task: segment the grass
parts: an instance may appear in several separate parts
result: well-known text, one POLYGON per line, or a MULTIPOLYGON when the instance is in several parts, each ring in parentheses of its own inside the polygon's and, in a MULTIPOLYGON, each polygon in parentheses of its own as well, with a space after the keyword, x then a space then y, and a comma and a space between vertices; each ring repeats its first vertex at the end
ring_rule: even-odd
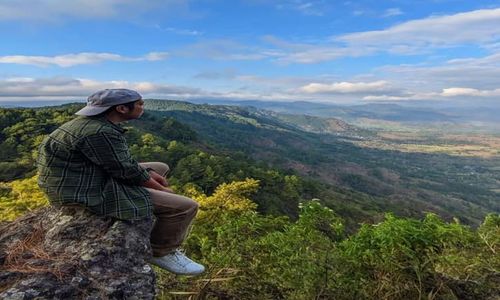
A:
POLYGON ((69 274, 69 269, 74 266, 75 257, 65 253, 55 254, 46 249, 43 244, 46 232, 40 222, 34 225, 31 233, 25 237, 7 246, 5 251, 6 258, 2 267, 5 271, 21 273, 26 275, 38 273, 49 273, 55 276, 58 280, 62 280, 65 275, 69 274))

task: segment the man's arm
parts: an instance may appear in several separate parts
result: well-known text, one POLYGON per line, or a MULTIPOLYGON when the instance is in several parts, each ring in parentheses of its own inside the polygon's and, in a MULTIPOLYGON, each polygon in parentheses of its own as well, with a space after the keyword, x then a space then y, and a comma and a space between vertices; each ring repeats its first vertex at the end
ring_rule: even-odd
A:
POLYGON ((164 177, 153 171, 148 171, 139 165, 137 161, 133 159, 129 151, 128 146, 123 136, 115 134, 106 133, 102 132, 85 138, 81 144, 81 150, 92 162, 101 167, 109 174, 113 177, 120 179, 131 184, 138 185, 157 190, 173 193, 173 190, 167 187, 168 183, 164 177))
POLYGON ((105 170, 109 175, 113 177, 134 185, 142 185, 152 179, 148 171, 147 171, 139 165, 137 161, 133 159, 130 153, 124 137, 118 134, 103 132, 102 132, 88 136, 82 139, 78 146, 79 146, 82 153, 91 161, 105 170))

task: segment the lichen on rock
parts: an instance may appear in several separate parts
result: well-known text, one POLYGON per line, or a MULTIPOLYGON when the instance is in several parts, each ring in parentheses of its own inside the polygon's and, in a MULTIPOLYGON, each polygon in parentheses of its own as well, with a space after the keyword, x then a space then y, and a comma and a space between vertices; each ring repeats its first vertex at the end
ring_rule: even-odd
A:
POLYGON ((147 262, 151 254, 149 238, 153 223, 151 219, 135 221, 123 221, 95 215, 80 207, 47 207, 30 213, 14 221, 0 225, 0 299, 153 299, 155 295, 155 274, 147 262))

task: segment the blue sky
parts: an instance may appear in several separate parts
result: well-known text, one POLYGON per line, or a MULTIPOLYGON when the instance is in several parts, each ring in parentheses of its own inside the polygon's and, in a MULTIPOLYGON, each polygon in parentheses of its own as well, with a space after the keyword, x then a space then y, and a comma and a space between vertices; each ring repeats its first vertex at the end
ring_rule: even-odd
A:
POLYGON ((399 102, 424 100, 473 103, 496 102, 500 95, 500 1, 408 0, 363 1, 263 0, 221 1, 152 0, 148 1, 124 0, 26 0, 22 1, 0 0, 0 101, 66 100, 83 100, 97 89, 125 87, 138 90, 146 97, 183 100, 197 99, 217 99, 295 101, 300 100, 339 103, 399 102))

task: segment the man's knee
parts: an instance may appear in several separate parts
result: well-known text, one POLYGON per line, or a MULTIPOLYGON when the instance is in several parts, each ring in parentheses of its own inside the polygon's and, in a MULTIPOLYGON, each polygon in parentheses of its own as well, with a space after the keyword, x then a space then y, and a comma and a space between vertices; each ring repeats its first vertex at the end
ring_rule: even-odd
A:
POLYGON ((161 162, 143 162, 145 163, 140 163, 140 165, 146 168, 150 168, 154 170, 157 173, 163 176, 166 176, 170 170, 169 166, 165 163, 161 162))
POLYGON ((182 204, 179 208, 186 214, 189 215, 194 216, 197 214, 199 206, 199 204, 195 201, 194 200, 187 197, 181 196, 184 198, 182 202, 182 204))
POLYGON ((199 204, 192 199, 185 196, 172 194, 167 193, 154 190, 150 191, 152 194, 152 199, 155 212, 160 214, 165 213, 169 214, 174 212, 186 214, 196 214, 198 210, 199 204))
POLYGON ((186 204, 186 211, 192 212, 195 213, 198 211, 199 205, 197 202, 192 199, 188 198, 185 199, 187 199, 186 204))
POLYGON ((167 175, 170 170, 169 166, 165 163, 161 162, 156 162, 155 165, 157 165, 159 170, 158 169, 159 173, 160 174, 164 176, 167 175))

